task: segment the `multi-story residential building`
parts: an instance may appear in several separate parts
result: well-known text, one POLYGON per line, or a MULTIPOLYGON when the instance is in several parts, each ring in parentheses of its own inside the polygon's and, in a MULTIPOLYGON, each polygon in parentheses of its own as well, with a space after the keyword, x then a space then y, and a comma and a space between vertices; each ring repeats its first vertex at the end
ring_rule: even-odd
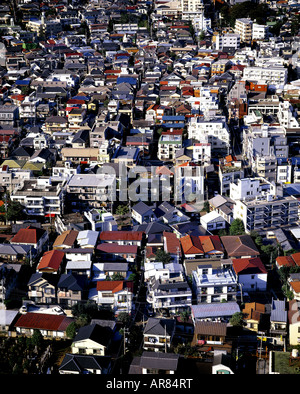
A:
MULTIPOLYGON (((192 157, 193 161, 200 165, 204 165, 205 166, 210 165, 211 161, 211 144, 209 143, 201 143, 195 142, 192 147, 191 146, 193 152, 192 157)), ((190 149, 190 148, 191 147, 187 148, 190 149)))
POLYGON ((240 19, 236 19, 235 26, 234 31, 235 29, 235 33, 240 35, 240 38, 241 42, 245 42, 247 43, 251 42, 252 38, 252 27, 253 23, 251 19, 245 18, 238 18, 240 19))
POLYGON ((170 279, 164 279, 161 277, 157 279, 155 277, 151 277, 147 284, 147 301, 151 306, 154 312, 157 312, 164 309, 174 313, 179 311, 184 310, 192 305, 192 292, 182 272, 179 272, 177 277, 174 276, 170 279))
POLYGON ((97 163, 99 158, 99 148, 69 148, 65 147, 61 149, 62 160, 65 161, 70 161, 76 164, 86 164, 97 163))
POLYGON ((38 102, 39 104, 39 100, 35 99, 34 97, 26 96, 22 102, 20 103, 19 110, 19 116, 20 120, 34 122, 32 121, 36 118, 37 106, 38 102))
POLYGON ((240 46, 240 36, 239 34, 231 33, 228 33, 224 34, 217 34, 213 36, 213 39, 215 44, 215 48, 222 51, 229 48, 229 49, 233 49, 235 50, 239 48, 240 46))
POLYGON ((235 182, 239 179, 245 178, 244 177, 244 170, 242 166, 242 162, 237 160, 236 161, 234 160, 229 162, 225 159, 221 159, 219 162, 219 172, 220 194, 223 195, 229 195, 230 193, 230 183, 235 182))
POLYGON ((268 39, 269 30, 269 26, 265 25, 261 25, 256 23, 253 23, 252 28, 252 40, 256 40, 260 41, 261 40, 265 40, 267 37, 268 39))
POLYGON ((89 299, 95 300, 98 305, 104 307, 111 308, 116 315, 122 312, 131 313, 134 307, 133 300, 133 281, 115 281, 111 280, 107 281, 101 280, 102 281, 97 281, 96 288, 97 293, 96 296, 90 295, 89 299))
POLYGON ((39 272, 35 272, 30 278, 27 284, 28 288, 28 299, 32 301, 37 304, 54 304, 57 302, 57 298, 56 294, 57 290, 56 285, 57 285, 58 277, 57 275, 51 275, 39 272))
POLYGON ((187 164, 189 165, 183 166, 178 166, 175 171, 174 189, 174 197, 175 201, 188 202, 192 201, 196 199, 202 202, 204 199, 204 173, 202 165, 195 165, 192 163, 187 164))
MULTIPOLYGON (((248 111, 248 115, 254 115, 258 116, 258 114, 263 115, 275 115, 278 113, 279 109, 279 103, 280 103, 278 95, 272 95, 270 96, 253 100, 249 99, 248 111)), ((259 123, 256 119, 254 123, 259 123)))
POLYGON ((165 351, 166 349, 170 349, 170 346, 175 333, 176 323, 174 319, 164 319, 152 318, 150 317, 147 322, 143 332, 143 347, 145 350, 160 351, 165 351))
POLYGON ((19 110, 17 105, 11 105, 13 104, 9 105, 0 105, 0 125, 6 125, 15 126, 16 124, 16 122, 19 118, 19 110))
POLYGON ((230 145, 230 132, 228 126, 226 122, 225 117, 220 116, 212 119, 204 120, 194 117, 190 118, 190 122, 188 125, 188 137, 197 141, 211 144, 211 152, 221 151, 229 153, 230 145))
POLYGON ((283 196, 270 195, 266 197, 260 197, 244 200, 237 200, 233 208, 233 215, 234 219, 238 218, 243 221, 246 232, 249 233, 253 230, 263 230, 281 227, 285 225, 295 225, 299 219, 299 203, 296 197, 292 196, 283 197, 283 196))
POLYGON ((276 195, 276 186, 273 184, 259 177, 254 177, 252 178, 244 178, 238 179, 234 182, 230 184, 230 198, 234 200, 241 200, 254 198, 263 196, 265 197, 269 194, 276 195))
POLYGON ((298 128, 300 127, 299 122, 297 118, 297 113, 293 108, 289 101, 284 101, 279 103, 279 109, 278 107, 277 117, 279 121, 280 125, 286 129, 293 128, 298 128))
POLYGON ((199 265, 196 270, 192 272, 193 290, 197 297, 197 303, 199 304, 204 302, 207 303, 229 301, 236 301, 236 294, 239 289, 237 281, 235 276, 230 268, 227 269, 223 268, 213 268, 212 265, 199 265))
POLYGON ((280 126, 271 126, 267 124, 259 125, 255 124, 243 130, 243 153, 247 158, 254 174, 265 178, 269 180, 276 180, 277 160, 287 160, 289 155, 289 147, 284 127, 280 126))
POLYGON ((229 60, 227 59, 218 59, 217 61, 211 64, 211 75, 221 75, 227 71, 231 64, 229 60))
POLYGON ((69 130, 71 131, 75 130, 75 131, 80 129, 81 124, 82 125, 85 118, 86 113, 86 109, 77 108, 73 108, 68 114, 68 122, 69 130))
POLYGON ((260 83, 267 84, 271 87, 279 88, 284 86, 287 82, 288 72, 287 68, 283 66, 272 66, 267 65, 263 66, 249 66, 244 68, 243 73, 243 78, 247 80, 253 81, 257 81, 260 83))
POLYGON ((70 208, 73 210, 92 208, 99 208, 105 204, 111 205, 110 204, 113 198, 112 192, 115 192, 115 181, 116 179, 114 175, 100 174, 73 174, 66 185, 66 199, 70 204, 70 208))
POLYGON ((174 161, 176 156, 176 152, 180 149, 182 148, 182 131, 165 131, 167 132, 162 132, 158 142, 158 158, 163 161, 174 161))
POLYGON ((23 205, 26 212, 29 216, 51 217, 62 214, 64 210, 64 192, 61 184, 51 185, 50 179, 46 177, 41 177, 34 179, 24 180, 21 186, 14 189, 11 195, 11 201, 17 201, 23 205))
POLYGON ((204 5, 202 0, 181 0, 181 6, 182 16, 184 20, 192 20, 196 17, 201 17, 204 13, 204 5))
POLYGON ((6 189, 10 194, 16 188, 21 186, 24 180, 28 180, 32 177, 32 173, 30 170, 10 169, 9 166, 4 165, 0 170, 0 182, 1 186, 6 188, 6 189))

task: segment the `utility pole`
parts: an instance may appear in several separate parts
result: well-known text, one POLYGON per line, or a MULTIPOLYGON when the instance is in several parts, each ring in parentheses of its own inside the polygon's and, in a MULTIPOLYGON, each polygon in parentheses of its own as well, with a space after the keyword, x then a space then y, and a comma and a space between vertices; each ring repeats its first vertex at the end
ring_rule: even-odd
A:
POLYGON ((124 356, 126 353, 126 334, 128 334, 128 329, 124 328, 123 335, 123 340, 124 344, 123 342, 124 348, 124 356))

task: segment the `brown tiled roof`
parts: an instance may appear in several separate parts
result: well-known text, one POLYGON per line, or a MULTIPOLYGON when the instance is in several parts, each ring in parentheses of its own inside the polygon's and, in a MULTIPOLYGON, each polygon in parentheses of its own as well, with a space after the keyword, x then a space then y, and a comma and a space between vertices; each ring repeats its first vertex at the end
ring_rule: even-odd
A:
POLYGON ((144 232, 140 231, 102 231, 100 234, 99 239, 102 241, 116 241, 120 240, 125 241, 141 241, 143 237, 144 232))
POLYGON ((196 321, 195 326, 194 332, 196 335, 200 334, 204 335, 208 335, 225 336, 227 331, 227 323, 218 322, 202 321, 196 321))
POLYGON ((68 246, 72 247, 74 244, 78 234, 78 231, 76 230, 68 230, 66 231, 65 231, 56 238, 54 242, 53 247, 56 248, 60 246, 68 246))
POLYGON ((254 242, 251 237, 252 236, 246 235, 239 235, 237 236, 223 236, 222 235, 221 240, 228 255, 228 257, 241 257, 247 255, 255 256, 259 256, 259 252, 254 242))
POLYGON ((119 292, 127 287, 132 293, 133 289, 133 282, 131 281, 118 281, 105 280, 101 281, 97 281, 97 285, 96 287, 97 291, 110 291, 113 293, 119 292))
POLYGON ((254 320, 259 321, 260 319, 260 315, 263 313, 265 313, 265 305, 263 304, 252 302, 254 303, 246 303, 244 308, 242 312, 246 314, 245 320, 254 320))
POLYGON ((42 330, 61 331, 65 331, 68 326, 73 320, 73 319, 64 315, 56 315, 50 314, 29 312, 20 316, 20 317, 15 324, 15 327, 26 328, 38 329, 42 330))
POLYGON ((164 231, 163 234, 165 241, 166 252, 173 254, 177 254, 177 253, 181 254, 180 243, 180 242, 175 233, 168 232, 164 231))

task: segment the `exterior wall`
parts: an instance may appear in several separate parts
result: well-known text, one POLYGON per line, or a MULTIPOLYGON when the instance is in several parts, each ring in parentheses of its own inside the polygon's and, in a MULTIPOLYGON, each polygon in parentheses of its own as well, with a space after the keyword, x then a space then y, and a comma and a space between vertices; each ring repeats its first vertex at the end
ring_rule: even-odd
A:
POLYGON ((72 345, 72 354, 97 355, 104 356, 105 354, 105 346, 104 346, 89 339, 87 339, 87 340, 75 342, 72 345))

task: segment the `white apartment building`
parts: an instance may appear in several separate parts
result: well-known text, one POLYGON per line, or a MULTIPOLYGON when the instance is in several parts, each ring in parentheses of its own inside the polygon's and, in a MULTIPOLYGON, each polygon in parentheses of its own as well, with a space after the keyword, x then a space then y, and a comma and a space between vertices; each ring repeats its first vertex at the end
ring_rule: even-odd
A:
POLYGON ((252 29, 253 21, 252 23, 251 19, 245 18, 239 18, 241 19, 236 19, 234 31, 235 31, 235 33, 240 35, 240 38, 241 42, 250 42, 252 38, 252 29))
POLYGON ((193 156, 192 157, 194 162, 198 164, 206 166, 211 164, 211 144, 209 143, 195 143, 192 148, 193 152, 193 156))
POLYGON ((229 195, 230 193, 230 185, 232 182, 236 182, 239 178, 240 179, 244 178, 244 170, 242 166, 242 162, 240 161, 236 161, 238 162, 232 162, 231 165, 227 165, 226 166, 224 162, 219 162, 219 173, 220 193, 222 196, 229 195))
POLYGON ((292 165, 287 162, 285 163, 278 163, 277 166, 277 182, 280 183, 291 183, 292 181, 293 169, 292 165))
POLYGON ((230 268, 227 269, 223 268, 214 268, 209 264, 207 265, 199 265, 196 270, 192 271, 192 286, 195 293, 197 297, 197 304, 204 303, 208 303, 228 301, 235 301, 237 292, 239 289, 237 281, 235 276, 230 268))
POLYGON ((215 46, 216 50, 223 50, 223 48, 234 48, 235 50, 239 48, 240 46, 240 35, 235 33, 227 33, 225 34, 219 34, 215 36, 215 46))
POLYGON ((247 178, 237 179, 237 181, 230 184, 230 198, 233 200, 244 200, 251 199, 262 196, 266 197, 270 194, 271 195, 276 195, 276 186, 273 184, 259 177, 254 177, 252 178, 247 178))
POLYGON ((63 185, 59 184, 53 187, 49 178, 45 177, 41 177, 34 179, 24 180, 21 186, 15 189, 11 195, 11 201, 17 201, 24 206, 27 214, 31 216, 35 216, 50 217, 62 214, 64 209, 64 198, 63 185))
POLYGON ((192 291, 188 283, 185 279, 181 273, 176 277, 172 277, 172 279, 161 279, 163 278, 156 279, 152 277, 147 284, 147 296, 146 300, 151 306, 154 312, 158 312, 162 309, 166 309, 171 312, 174 313, 184 310, 192 305, 192 291))
POLYGON ((214 113, 214 114, 218 111, 219 107, 219 103, 218 94, 213 92, 211 92, 211 87, 200 86, 199 91, 199 97, 191 97, 186 100, 187 103, 190 104, 192 109, 196 109, 203 113, 205 117, 208 117, 210 113, 214 113))
POLYGON ((230 132, 224 116, 220 116, 208 120, 192 117, 188 126, 188 138, 194 139, 200 142, 209 143, 211 146, 211 151, 221 150, 229 153, 230 141, 230 132))
POLYGON ((292 196, 283 197, 280 193, 277 195, 267 195, 267 197, 262 196, 258 196, 255 198, 247 200, 236 200, 233 210, 233 219, 239 218, 243 221, 246 232, 249 233, 254 230, 264 230, 286 226, 296 225, 296 224, 299 219, 299 203, 296 197, 292 196))
POLYGON ((264 157, 273 156, 273 160, 275 158, 279 159, 288 158, 289 150, 289 146, 287 140, 286 133, 284 127, 278 126, 271 126, 267 124, 263 124, 261 125, 254 125, 244 129, 243 132, 243 153, 248 159, 251 165, 254 165, 257 157, 264 157))
POLYGON ((204 13, 204 8, 203 1, 201 0, 181 0, 181 4, 182 16, 184 20, 192 20, 196 17, 201 18, 204 13))
POLYGON ((164 132, 160 137, 158 143, 158 158, 163 161, 171 161, 175 160, 176 153, 182 146, 182 134, 179 134, 175 132, 169 132, 171 133, 164 132))
POLYGON ((255 23, 253 23, 252 28, 252 39, 255 40, 263 40, 267 38, 268 38, 269 28, 267 25, 262 25, 255 23))
POLYGON ((116 176, 111 174, 73 174, 66 185, 66 194, 70 205, 74 210, 82 209, 99 208, 104 205, 110 206, 112 200, 115 201, 117 197, 113 195, 116 191, 116 176))
POLYGON ((266 67, 250 66, 244 68, 243 74, 243 78, 250 81, 256 81, 263 84, 267 84, 272 87, 278 88, 282 88, 287 82, 288 71, 286 67, 280 66, 266 67))
POLYGON ((288 128, 299 128, 300 126, 297 118, 296 117, 297 113, 293 110, 292 106, 289 101, 284 101, 279 103, 279 108, 277 114, 277 116, 281 126, 287 129, 288 128))

